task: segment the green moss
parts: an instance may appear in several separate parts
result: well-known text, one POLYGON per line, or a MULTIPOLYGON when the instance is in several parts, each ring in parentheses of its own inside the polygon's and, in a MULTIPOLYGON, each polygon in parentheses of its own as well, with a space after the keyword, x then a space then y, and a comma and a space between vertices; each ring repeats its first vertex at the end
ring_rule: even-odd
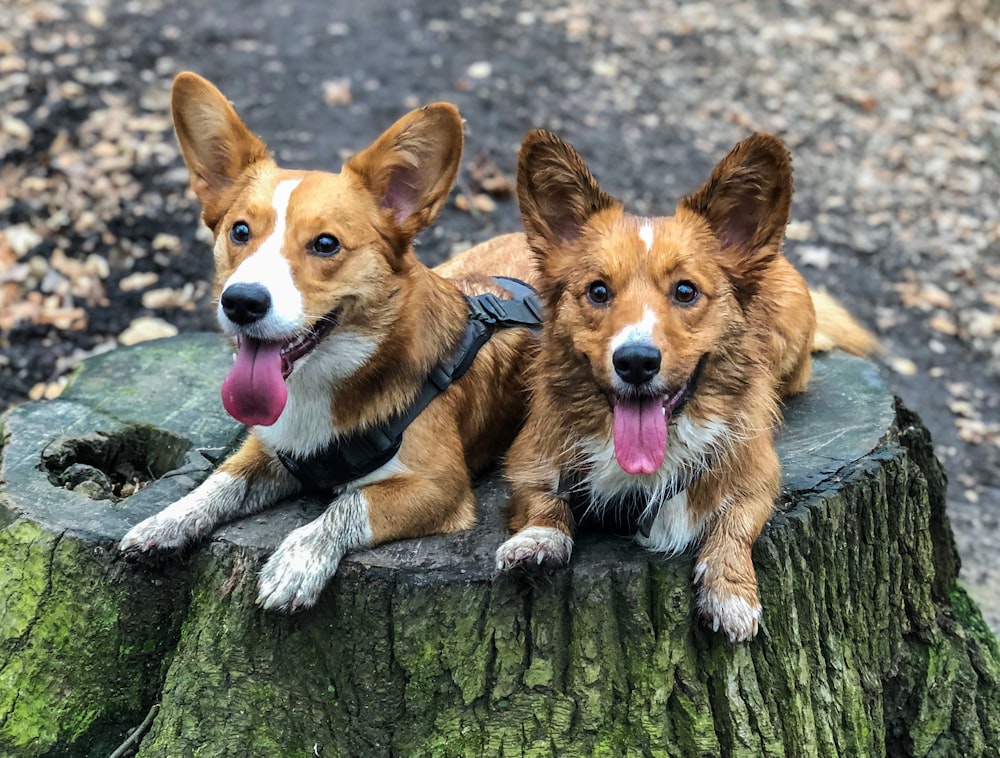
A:
POLYGON ((526 686, 531 688, 551 686, 553 678, 554 670, 551 661, 542 659, 536 656, 533 659, 531 664, 524 673, 523 681, 526 686))
MULTIPOLYGON (((131 620, 122 619, 123 610, 141 605, 113 577, 109 556, 74 539, 45 532, 34 524, 19 520, 0 532, 0 649, 0 714, 0 754, 12 751, 23 757, 62 752, 85 754, 112 747, 151 705, 160 680, 162 660, 168 647, 169 625, 141 629, 131 620), (140 652, 154 639, 150 652, 140 652)), ((145 602, 142 613, 154 624, 159 621, 154 604, 145 602)))
MULTIPOLYGON (((55 536, 44 533, 37 524, 19 519, 0 532, 0 647, 6 659, 14 646, 27 631, 35 617, 49 581, 49 560, 55 536)), ((0 705, 0 713, 7 711, 0 705)))
POLYGON ((965 634, 977 642, 990 653, 993 659, 1000 665, 1000 649, 997 638, 986 624, 978 607, 970 597, 962 585, 956 581, 949 595, 952 613, 958 626, 964 630, 965 634))

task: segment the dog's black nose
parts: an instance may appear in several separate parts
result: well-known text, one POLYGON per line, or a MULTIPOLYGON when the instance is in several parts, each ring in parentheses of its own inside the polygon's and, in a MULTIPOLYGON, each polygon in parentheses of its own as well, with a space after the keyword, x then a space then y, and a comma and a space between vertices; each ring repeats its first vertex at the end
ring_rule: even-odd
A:
POLYGON ((651 345, 637 344, 628 344, 620 347, 614 351, 612 358, 615 371, 622 380, 634 386, 639 386, 653 379, 659 371, 661 364, 661 354, 659 350, 651 345))
POLYGON ((238 325, 247 325, 260 320, 268 313, 271 305, 271 299, 268 290, 260 284, 236 283, 226 288, 221 295, 220 301, 223 311, 228 318, 238 325))

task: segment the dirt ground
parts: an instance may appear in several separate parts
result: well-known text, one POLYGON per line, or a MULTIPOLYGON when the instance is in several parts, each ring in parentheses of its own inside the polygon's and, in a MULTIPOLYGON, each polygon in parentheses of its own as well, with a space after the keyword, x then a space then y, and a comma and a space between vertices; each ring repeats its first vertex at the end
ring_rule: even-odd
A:
POLYGON ((417 0, 280 4, 227 0, 206 5, 188 0, 87 1, 5 0, 0 15, 0 407, 58 393, 68 371, 86 356, 152 337, 215 328, 210 299, 211 256, 171 131, 168 103, 171 78, 189 68, 215 80, 286 165, 334 168, 409 108, 441 98, 457 103, 468 123, 467 163, 455 201, 420 242, 424 260, 434 263, 475 241, 518 227, 515 201, 483 180, 493 167, 510 175, 520 138, 532 126, 554 128, 582 152, 604 186, 640 213, 667 213, 681 195, 695 188, 736 141, 755 130, 775 131, 787 141, 795 157, 796 195, 786 251, 814 286, 833 292, 879 335, 887 351, 880 361, 891 388, 928 423, 950 479, 949 510, 964 561, 963 578, 995 630, 1000 631, 1000 145, 1000 8, 994 0, 831 2, 642 3, 635 0, 500 2, 417 0))

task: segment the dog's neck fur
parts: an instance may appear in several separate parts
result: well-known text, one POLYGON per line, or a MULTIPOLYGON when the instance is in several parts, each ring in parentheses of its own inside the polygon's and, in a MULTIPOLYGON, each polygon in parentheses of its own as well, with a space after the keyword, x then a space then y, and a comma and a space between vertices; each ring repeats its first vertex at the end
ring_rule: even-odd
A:
POLYGON ((388 320, 372 355, 358 370, 346 378, 335 392, 332 410, 334 421, 339 429, 345 430, 368 426, 408 407, 419 391, 431 369, 454 349, 463 334, 467 318, 467 302, 453 283, 440 277, 418 261, 411 251, 407 256, 412 258, 406 272, 406 286, 399 288, 394 295, 393 317, 388 320))

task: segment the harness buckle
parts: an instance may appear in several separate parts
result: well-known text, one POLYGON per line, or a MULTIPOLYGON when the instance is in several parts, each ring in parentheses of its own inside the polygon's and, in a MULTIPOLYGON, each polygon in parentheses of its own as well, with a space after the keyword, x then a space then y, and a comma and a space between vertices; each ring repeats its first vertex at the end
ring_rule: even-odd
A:
POLYGON ((487 293, 467 298, 469 305, 471 318, 475 319, 484 323, 492 325, 507 319, 507 312, 498 297, 490 293, 487 293))

